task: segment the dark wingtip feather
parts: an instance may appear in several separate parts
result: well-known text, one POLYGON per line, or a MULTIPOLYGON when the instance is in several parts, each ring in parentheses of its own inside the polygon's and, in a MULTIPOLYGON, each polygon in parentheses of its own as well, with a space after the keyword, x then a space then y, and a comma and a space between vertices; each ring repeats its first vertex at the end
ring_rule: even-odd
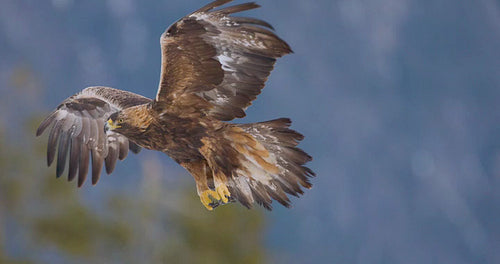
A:
POLYGON ((274 28, 272 25, 265 21, 259 19, 247 17, 232 17, 232 20, 240 24, 253 24, 269 28, 269 29, 274 30, 274 28))
POLYGON ((49 135, 47 150, 47 163, 49 167, 52 163, 54 159, 56 151, 56 149, 60 134, 60 130, 61 124, 60 122, 57 122, 52 128, 49 135))
POLYGON ((193 13, 202 12, 206 12, 211 10, 217 7, 233 1, 234 0, 216 0, 218 1, 214 1, 202 7, 193 13))
POLYGON ((276 123, 277 126, 275 127, 283 127, 287 128, 292 124, 292 120, 291 119, 286 117, 281 117, 283 118, 277 118, 279 119, 272 120, 265 122, 260 122, 263 123, 276 123))
POLYGON ((75 177, 77 173, 78 167, 79 158, 78 156, 80 153, 80 141, 79 143, 80 138, 78 137, 71 140, 70 156, 69 161, 68 177, 68 181, 72 181, 75 177))
POLYGON ((93 152, 92 150, 91 154, 92 158, 92 185, 96 185, 98 181, 99 180, 103 165, 103 161, 104 161, 100 155, 93 152))
POLYGON ((47 119, 45 119, 39 126, 36 131, 36 137, 40 136, 43 133, 50 123, 45 121, 47 121, 47 119))
POLYGON ((220 14, 227 15, 240 12, 258 8, 260 7, 262 7, 254 2, 247 2, 249 3, 245 3, 231 6, 214 11, 214 13, 220 14))
POLYGON ((108 175, 112 173, 116 165, 117 160, 118 158, 118 154, 116 149, 114 148, 110 148, 108 151, 108 155, 105 159, 105 164, 106 172, 108 175))
POLYGON ((36 137, 40 136, 44 131, 46 129, 46 125, 45 127, 42 127, 42 124, 37 128, 36 133, 36 137))
POLYGON ((310 168, 303 166, 304 170, 306 171, 306 175, 310 177, 315 177, 316 175, 317 174, 313 172, 310 168))
POLYGON ((87 147, 85 146, 83 146, 81 150, 80 157, 79 165, 78 178, 78 187, 81 187, 86 179, 88 171, 89 163, 89 151, 87 147))
POLYGON ((71 140, 69 136, 71 132, 71 131, 67 132, 63 132, 60 137, 58 149, 57 165, 56 170, 56 178, 58 178, 62 175, 65 168, 68 150, 68 147, 71 140))
POLYGON ((52 122, 54 120, 55 116, 55 111, 48 116, 48 117, 44 119, 37 129, 36 131, 36 135, 37 137, 41 135, 52 122))
POLYGON ((52 149, 49 145, 48 147, 47 156, 47 166, 49 166, 50 167, 54 159, 55 155, 55 146, 53 150, 52 149))
POLYGON ((119 160, 123 160, 127 157, 128 153, 129 147, 130 142, 128 140, 124 142, 126 143, 121 144, 120 142, 119 147, 119 157, 118 155, 119 160))
POLYGON ((79 174, 77 187, 80 188, 82 187, 84 182, 85 182, 86 176, 86 175, 82 177, 81 178, 79 174))
POLYGON ((141 147, 138 145, 130 141, 129 142, 129 148, 134 154, 138 154, 141 150, 141 147))

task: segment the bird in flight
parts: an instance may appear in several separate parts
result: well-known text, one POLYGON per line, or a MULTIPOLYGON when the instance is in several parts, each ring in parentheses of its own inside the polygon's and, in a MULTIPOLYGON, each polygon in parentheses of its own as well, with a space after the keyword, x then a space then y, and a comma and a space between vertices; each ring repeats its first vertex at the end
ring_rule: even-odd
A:
POLYGON ((161 73, 157 95, 153 100, 134 93, 102 86, 88 87, 63 101, 40 125, 36 132, 39 137, 50 125, 47 150, 47 160, 49 167, 54 160, 57 148, 56 176, 60 178, 68 162, 68 181, 78 178, 78 187, 83 184, 89 171, 89 161, 92 165, 92 184, 96 185, 104 165, 108 174, 112 173, 118 159, 123 160, 130 151, 137 153, 143 148, 160 151, 168 155, 188 171, 195 179, 197 192, 203 205, 209 210, 226 203, 236 201, 249 208, 256 202, 271 211, 272 199, 287 207, 291 206, 288 195, 304 194, 301 187, 312 188, 308 178, 315 176, 314 172, 304 165, 312 158, 296 145, 304 138, 301 134, 289 128, 291 121, 287 117, 258 123, 236 124, 225 122, 237 118, 244 118, 246 109, 261 92, 277 58, 292 52, 288 44, 274 34, 272 26, 260 19, 232 16, 232 14, 260 7, 255 2, 217 8, 233 0, 217 0, 180 19, 169 27, 161 36, 161 73))

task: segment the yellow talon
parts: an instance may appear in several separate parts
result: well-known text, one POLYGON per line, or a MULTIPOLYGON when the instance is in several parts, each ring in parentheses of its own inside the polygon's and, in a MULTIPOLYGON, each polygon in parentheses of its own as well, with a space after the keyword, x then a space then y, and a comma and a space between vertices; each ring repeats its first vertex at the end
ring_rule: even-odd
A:
POLYGON ((224 184, 222 184, 216 187, 216 191, 220 197, 223 203, 228 203, 228 197, 232 196, 231 195, 226 185, 224 184))
POLYGON ((209 204, 212 203, 212 200, 216 200, 216 201, 220 200, 220 196, 219 195, 216 191, 210 190, 204 190, 200 195, 200 199, 203 205, 209 210, 213 210, 213 207, 209 204))

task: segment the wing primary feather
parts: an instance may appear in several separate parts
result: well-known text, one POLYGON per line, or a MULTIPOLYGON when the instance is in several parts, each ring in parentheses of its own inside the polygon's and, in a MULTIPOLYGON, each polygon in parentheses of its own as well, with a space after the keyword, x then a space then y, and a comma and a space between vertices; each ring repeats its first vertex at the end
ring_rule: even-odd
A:
POLYGON ((80 136, 79 136, 75 138, 71 138, 71 142, 70 147, 71 145, 70 152, 69 164, 68 175, 68 181, 72 181, 75 177, 78 169, 79 156, 80 152, 80 148, 81 140, 80 136))
POLYGON ((99 128, 97 122, 99 122, 95 119, 90 119, 89 122, 90 127, 89 133, 89 140, 87 144, 89 144, 89 149, 91 150, 97 147, 99 143, 99 128))
POLYGON ((290 46, 286 42, 282 40, 278 37, 271 31, 265 28, 249 24, 248 24, 241 27, 241 30, 258 33, 260 33, 267 36, 268 39, 262 40, 268 45, 267 49, 256 49, 252 52, 257 52, 269 57, 276 58, 281 57, 285 55, 293 52, 290 46))
POLYGON ((87 144, 89 140, 89 136, 91 132, 90 127, 90 122, 88 117, 82 117, 82 130, 80 136, 81 134, 81 144, 87 144))
POLYGON ((113 171, 115 167, 118 157, 118 150, 116 146, 117 145, 111 146, 111 143, 110 146, 107 157, 105 159, 105 164, 106 172, 107 174, 111 174, 113 171))
POLYGON ((65 168, 66 158, 67 160, 68 146, 69 136, 71 133, 71 129, 68 131, 63 131, 60 136, 58 150, 58 154, 56 172, 56 177, 59 178, 62 174, 65 168))
POLYGON ((210 11, 211 10, 217 7, 233 1, 234 0, 216 0, 218 1, 214 1, 206 5, 194 12, 192 13, 197 13, 210 11))
POLYGON ((87 146, 88 145, 82 145, 80 151, 79 169, 78 180, 78 187, 82 186, 87 176, 89 164, 89 150, 87 146))
POLYGON ((129 145, 129 141, 126 139, 122 139, 120 138, 118 143, 119 145, 119 159, 122 160, 126 158, 128 154, 129 145))
POLYGON ((218 14, 227 15, 234 13, 245 11, 257 8, 261 7, 260 6, 254 2, 248 2, 250 3, 245 3, 237 5, 227 7, 213 12, 214 14, 218 14))
POLYGON ((274 27, 268 23, 262 20, 254 18, 246 17, 231 17, 231 20, 240 24, 253 24, 269 28, 270 29, 274 30, 274 27))
POLYGON ((40 136, 53 121, 56 116, 56 112, 53 112, 43 121, 42 122, 37 129, 36 134, 37 137, 40 136))
POLYGON ((49 135, 47 150, 47 162, 48 166, 50 166, 54 160, 57 144, 59 137, 60 132, 60 128, 62 124, 61 122, 56 122, 52 128, 49 135))
POLYGON ((98 182, 102 169, 103 164, 103 160, 100 154, 95 149, 91 151, 92 161, 92 185, 94 185, 98 182))

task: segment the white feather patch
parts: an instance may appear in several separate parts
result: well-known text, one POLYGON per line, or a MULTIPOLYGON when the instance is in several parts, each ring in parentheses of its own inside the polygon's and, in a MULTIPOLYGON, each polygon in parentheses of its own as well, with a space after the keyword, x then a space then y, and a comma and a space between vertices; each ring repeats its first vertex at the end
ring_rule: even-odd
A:
POLYGON ((221 63, 223 71, 224 70, 229 72, 233 72, 237 71, 235 69, 231 67, 229 63, 235 63, 235 59, 227 55, 226 51, 225 53, 221 54, 217 56, 218 61, 221 63))

